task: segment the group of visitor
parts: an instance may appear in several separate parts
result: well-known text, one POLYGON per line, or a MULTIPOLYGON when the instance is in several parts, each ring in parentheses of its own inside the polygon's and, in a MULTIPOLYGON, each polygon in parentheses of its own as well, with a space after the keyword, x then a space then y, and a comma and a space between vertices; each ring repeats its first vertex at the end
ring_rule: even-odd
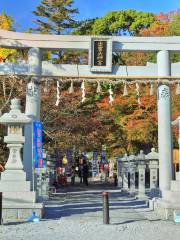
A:
POLYGON ((74 185, 75 183, 75 179, 76 175, 78 175, 80 179, 80 183, 82 183, 87 186, 88 186, 88 181, 89 171, 89 167, 86 159, 82 157, 83 158, 80 158, 79 162, 79 166, 75 167, 74 164, 71 169, 71 185, 74 185))

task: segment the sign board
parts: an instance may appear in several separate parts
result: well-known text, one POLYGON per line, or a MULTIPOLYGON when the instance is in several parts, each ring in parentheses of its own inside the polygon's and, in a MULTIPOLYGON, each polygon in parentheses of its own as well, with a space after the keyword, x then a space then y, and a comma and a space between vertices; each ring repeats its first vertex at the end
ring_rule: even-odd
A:
POLYGON ((91 38, 91 47, 89 53, 89 60, 90 68, 91 72, 112 72, 112 42, 110 38, 97 37, 95 38, 91 38))
POLYGON ((94 41, 94 66, 106 66, 107 64, 107 58, 106 60, 107 52, 107 41, 100 41, 96 40, 98 41, 94 41))
POLYGON ((45 167, 45 163, 43 159, 43 155, 42 142, 42 123, 37 121, 38 122, 33 122, 33 151, 34 167, 37 168, 43 168, 45 167))

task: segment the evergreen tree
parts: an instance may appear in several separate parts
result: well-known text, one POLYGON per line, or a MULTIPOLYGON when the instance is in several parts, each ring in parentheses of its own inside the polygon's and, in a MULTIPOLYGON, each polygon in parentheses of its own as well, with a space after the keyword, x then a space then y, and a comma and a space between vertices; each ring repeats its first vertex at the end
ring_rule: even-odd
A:
POLYGON ((78 13, 78 9, 74 8, 72 8, 73 0, 42 0, 40 5, 36 7, 36 11, 33 11, 34 14, 40 18, 35 21, 38 25, 38 27, 34 30, 44 33, 50 33, 59 35, 64 33, 65 30, 77 27, 77 23, 73 18, 73 14, 77 14, 78 13))
POLYGON ((88 35, 118 35, 116 36, 123 35, 138 35, 138 34, 141 29, 145 29, 151 26, 153 23, 158 22, 155 17, 153 13, 137 11, 132 9, 128 9, 130 10, 124 10, 108 12, 105 16, 95 19, 91 19, 84 21, 81 22, 79 27, 78 28, 75 32, 81 35, 87 34, 88 35))

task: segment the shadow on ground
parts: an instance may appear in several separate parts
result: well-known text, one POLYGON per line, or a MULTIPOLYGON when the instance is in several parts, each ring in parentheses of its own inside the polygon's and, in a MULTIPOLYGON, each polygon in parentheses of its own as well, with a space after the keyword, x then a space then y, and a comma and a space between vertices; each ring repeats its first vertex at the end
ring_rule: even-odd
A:
MULTIPOLYGON (((109 195, 110 215, 114 218, 118 217, 117 211, 123 210, 124 215, 126 210, 129 215, 136 209, 146 208, 146 202, 144 201, 137 200, 126 192, 121 192, 120 190, 116 189, 111 185, 94 184, 94 185, 88 187, 78 186, 70 187, 59 189, 57 193, 52 195, 51 199, 48 203, 45 208, 45 219, 59 219, 63 217, 75 217, 98 218, 102 218, 102 192, 105 190, 110 191, 109 195)), ((142 217, 139 219, 128 219, 127 221, 141 220, 141 218, 144 220, 142 217)))

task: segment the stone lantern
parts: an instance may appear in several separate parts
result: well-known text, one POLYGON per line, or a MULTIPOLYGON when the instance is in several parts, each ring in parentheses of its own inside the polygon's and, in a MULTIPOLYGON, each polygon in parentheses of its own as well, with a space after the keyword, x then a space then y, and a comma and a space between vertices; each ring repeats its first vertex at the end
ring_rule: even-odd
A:
POLYGON ((135 159, 136 161, 136 156, 132 154, 133 155, 130 155, 128 159, 129 161, 128 165, 130 177, 130 192, 133 193, 135 192, 135 178, 136 166, 135 159))
POLYGON ((155 148, 152 148, 150 153, 145 156, 146 160, 150 161, 149 162, 150 176, 150 184, 151 196, 156 196, 158 193, 157 189, 158 187, 158 176, 159 162, 158 164, 159 160, 159 155, 155 150, 155 148))
POLYGON ((42 203, 36 203, 36 192, 31 191, 30 182, 26 180, 26 174, 23 168, 23 165, 21 157, 21 149, 25 141, 25 137, 23 135, 23 128, 25 124, 31 123, 31 119, 29 118, 23 113, 21 111, 20 101, 16 98, 11 101, 11 109, 9 113, 3 114, 0 118, 0 123, 8 126, 8 131, 7 136, 4 137, 4 141, 9 149, 9 157, 5 166, 5 171, 1 175, 0 186, 0 190, 3 194, 2 209, 3 207, 3 219, 27 219, 32 214, 32 210, 36 212, 40 216, 42 216, 43 207, 42 203))
MULTIPOLYGON (((16 99, 11 100, 11 109, 9 113, 7 113, 3 114, 0 118, 0 123, 8 126, 8 132, 7 136, 4 137, 4 142, 7 143, 7 147, 9 148, 10 152, 8 160, 5 166, 6 171, 8 172, 14 170, 18 171, 19 169, 20 173, 23 169, 23 166, 21 158, 21 148, 22 148, 25 141, 25 137, 23 135, 23 126, 31 122, 31 119, 27 117, 24 113, 21 113, 20 108, 21 110, 20 102, 19 100, 15 98, 16 99)), ((15 172, 12 173, 15 174, 15 172)))

